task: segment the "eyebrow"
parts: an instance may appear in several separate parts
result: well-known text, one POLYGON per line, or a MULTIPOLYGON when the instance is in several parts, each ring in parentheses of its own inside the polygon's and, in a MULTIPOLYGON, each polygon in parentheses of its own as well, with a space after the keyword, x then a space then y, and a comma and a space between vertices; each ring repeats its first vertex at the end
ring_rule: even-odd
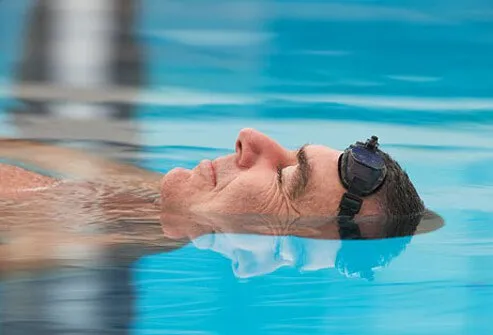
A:
POLYGON ((293 179, 288 191, 288 195, 289 195, 292 201, 300 197, 306 192, 307 186, 309 182, 312 167, 307 158, 306 151, 307 143, 298 150, 296 155, 298 164, 298 166, 294 174, 293 179))

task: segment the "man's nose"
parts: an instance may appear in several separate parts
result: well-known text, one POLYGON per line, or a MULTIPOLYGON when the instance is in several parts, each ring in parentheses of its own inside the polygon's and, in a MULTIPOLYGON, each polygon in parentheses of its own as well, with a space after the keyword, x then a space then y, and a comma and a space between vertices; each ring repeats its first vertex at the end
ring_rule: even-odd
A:
POLYGON ((266 163, 275 168, 279 165, 287 164, 289 157, 289 152, 275 141, 266 135, 252 128, 245 128, 240 131, 236 144, 237 162, 240 167, 245 168, 250 168, 259 163, 266 163))

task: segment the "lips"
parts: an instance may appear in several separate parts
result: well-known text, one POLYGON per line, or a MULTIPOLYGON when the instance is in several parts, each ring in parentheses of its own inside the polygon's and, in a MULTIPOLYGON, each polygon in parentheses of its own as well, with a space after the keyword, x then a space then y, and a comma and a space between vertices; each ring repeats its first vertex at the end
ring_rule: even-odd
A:
POLYGON ((210 179, 213 185, 216 186, 216 174, 213 162, 209 160, 203 160, 200 165, 202 173, 201 171, 201 173, 210 179))
POLYGON ((215 187, 217 183, 216 174, 216 170, 214 164, 214 162, 213 161, 209 161, 210 165, 210 169, 212 182, 215 187))

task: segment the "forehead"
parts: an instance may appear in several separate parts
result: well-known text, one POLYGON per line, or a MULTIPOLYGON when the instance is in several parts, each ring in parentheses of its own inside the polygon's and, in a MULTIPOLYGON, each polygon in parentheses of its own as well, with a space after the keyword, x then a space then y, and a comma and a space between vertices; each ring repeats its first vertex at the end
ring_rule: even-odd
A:
POLYGON ((307 159, 310 165, 310 177, 306 195, 304 196, 303 212, 309 212, 306 214, 326 214, 333 211, 333 207, 337 205, 338 201, 344 190, 339 180, 338 171, 338 159, 342 151, 336 150, 326 146, 320 145, 309 145, 305 147, 307 159))
POLYGON ((310 181, 311 185, 320 185, 321 182, 338 181, 338 161, 339 157, 342 152, 323 145, 310 145, 305 147, 306 156, 311 168, 310 181))
POLYGON ((305 148, 307 155, 308 160, 312 161, 316 164, 317 163, 326 164, 330 164, 335 162, 337 167, 337 162, 339 155, 343 152, 323 145, 307 145, 305 148))

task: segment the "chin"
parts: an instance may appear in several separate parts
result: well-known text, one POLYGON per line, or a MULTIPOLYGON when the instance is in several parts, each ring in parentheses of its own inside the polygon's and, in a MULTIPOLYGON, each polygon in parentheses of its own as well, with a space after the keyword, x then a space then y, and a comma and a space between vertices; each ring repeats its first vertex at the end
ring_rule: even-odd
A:
POLYGON ((164 211, 164 209, 173 208, 184 204, 183 197, 179 195, 180 187, 180 180, 172 175, 168 174, 163 177, 161 183, 161 187, 160 191, 161 199, 161 207, 164 211))

